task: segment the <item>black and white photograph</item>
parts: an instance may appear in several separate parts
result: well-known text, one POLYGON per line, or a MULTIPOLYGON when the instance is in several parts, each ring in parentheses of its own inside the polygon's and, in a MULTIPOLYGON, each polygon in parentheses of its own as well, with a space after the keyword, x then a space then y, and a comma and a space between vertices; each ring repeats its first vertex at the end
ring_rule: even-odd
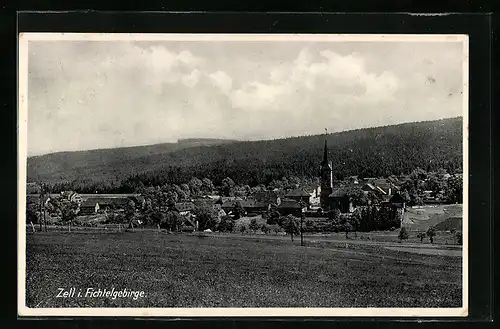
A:
POLYGON ((468 116, 468 39, 466 35, 208 34, 138 34, 26 33, 19 35, 18 184, 18 315, 132 316, 468 316, 467 256, 468 116))

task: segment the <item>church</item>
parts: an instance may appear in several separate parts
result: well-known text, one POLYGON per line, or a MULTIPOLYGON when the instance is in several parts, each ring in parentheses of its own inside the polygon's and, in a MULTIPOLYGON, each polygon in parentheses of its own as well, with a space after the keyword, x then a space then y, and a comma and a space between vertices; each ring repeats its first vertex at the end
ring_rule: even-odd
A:
POLYGON ((353 212, 353 206, 347 194, 340 188, 334 190, 333 183, 333 173, 332 164, 328 158, 328 154, 327 135, 325 135, 323 158, 320 167, 320 203, 321 209, 325 212, 335 209, 339 209, 341 213, 353 212))

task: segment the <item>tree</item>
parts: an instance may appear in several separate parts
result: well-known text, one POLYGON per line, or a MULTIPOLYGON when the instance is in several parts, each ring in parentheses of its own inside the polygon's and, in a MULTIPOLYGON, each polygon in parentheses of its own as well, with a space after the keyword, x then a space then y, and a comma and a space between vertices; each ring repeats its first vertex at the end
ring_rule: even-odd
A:
POLYGON ((238 201, 234 203, 234 206, 232 211, 234 218, 235 219, 237 220, 241 218, 246 212, 241 204, 242 203, 238 201))
POLYGON ((330 221, 334 222, 338 222, 340 220, 341 214, 340 210, 336 208, 331 210, 328 213, 328 217, 330 221))
POLYGON ((294 233, 296 235, 300 234, 300 225, 298 219, 294 216, 290 214, 285 217, 284 225, 284 229, 287 234, 290 234, 291 238, 292 242, 293 240, 294 233))
POLYGON ((263 233, 267 235, 270 231, 271 230, 269 226, 268 225, 264 223, 264 224, 261 225, 261 230, 263 233))
POLYGON ((400 230, 398 237, 401 240, 407 240, 409 237, 409 235, 405 227, 402 227, 400 230))
POLYGON ((259 226, 255 217, 253 218, 252 218, 250 222, 249 229, 255 232, 256 231, 258 230, 259 226))
POLYGON ((201 190, 203 194, 211 194, 215 188, 214 187, 213 182, 208 178, 204 178, 202 181, 201 190))
POLYGON ((77 203, 73 202, 63 198, 61 198, 58 203, 59 208, 61 212, 61 217, 62 221, 68 223, 72 223, 77 216, 79 208, 77 203))
POLYGON ((462 233, 459 231, 455 233, 455 237, 458 245, 461 245, 463 242, 462 237, 462 233))
POLYGON ((426 236, 426 234, 422 232, 420 232, 417 234, 417 238, 419 238, 421 242, 422 244, 423 242, 423 240, 426 236))
POLYGON ((176 211, 169 211, 163 216, 162 220, 163 218, 162 224, 160 224, 161 227, 169 230, 172 231, 172 230, 179 231, 184 221, 183 217, 176 211))
POLYGON ((125 208, 125 213, 124 211, 125 219, 128 223, 129 228, 133 228, 133 220, 135 219, 136 211, 135 203, 133 200, 129 200, 125 208))
POLYGON ((221 219, 221 220, 218 225, 218 230, 221 232, 231 232, 233 231, 235 226, 235 222, 231 216, 223 216, 221 219))
POLYGON ((463 180, 459 177, 455 175, 453 175, 448 178, 445 190, 444 192, 446 200, 450 203, 462 203, 463 199, 463 180))
POLYGON ((175 191, 171 190, 169 190, 169 191, 165 193, 164 197, 166 200, 166 204, 168 208, 171 208, 175 206, 175 205, 178 201, 178 195, 175 191))
POLYGON ((240 225, 240 231, 241 233, 245 233, 247 230, 247 229, 246 225, 242 225, 241 227, 240 225))
POLYGON ((363 206, 367 205, 369 200, 361 188, 362 187, 356 186, 349 186, 344 189, 346 189, 346 193, 348 197, 352 202, 354 207, 363 206))
POLYGON ((190 194, 192 197, 196 197, 201 195, 201 188, 203 184, 203 182, 199 179, 195 177, 193 177, 189 182, 188 184, 190 192, 190 194))
POLYGON ((275 209, 271 209, 268 213, 267 220, 267 224, 272 225, 276 225, 276 224, 281 226, 282 223, 279 212, 275 209))
POLYGON ((215 230, 220 220, 219 216, 215 209, 210 206, 202 205, 195 207, 194 213, 199 225, 200 230, 210 229, 211 231, 215 230))
POLYGON ((430 227, 429 227, 426 233, 426 234, 429 238, 431 244, 433 243, 433 239, 436 234, 435 230, 432 226, 430 227))
POLYGON ((187 200, 185 199, 189 199, 191 195, 190 188, 188 184, 181 184, 180 189, 184 192, 182 196, 182 199, 187 200))
POLYGON ((356 238, 357 238, 357 232, 359 231, 361 222, 361 215, 359 211, 354 211, 349 219, 356 238))
POLYGON ((345 232, 345 236, 347 240, 349 238, 348 233, 352 231, 354 229, 349 216, 341 216, 340 221, 341 225, 340 225, 343 232, 345 232))
POLYGON ((40 216, 39 208, 38 204, 33 202, 27 202, 26 209, 26 217, 27 223, 31 222, 36 223, 39 221, 39 214, 40 216))
POLYGON ((234 195, 234 190, 235 184, 233 180, 231 178, 227 177, 223 179, 221 183, 221 193, 225 196, 229 197, 234 195))

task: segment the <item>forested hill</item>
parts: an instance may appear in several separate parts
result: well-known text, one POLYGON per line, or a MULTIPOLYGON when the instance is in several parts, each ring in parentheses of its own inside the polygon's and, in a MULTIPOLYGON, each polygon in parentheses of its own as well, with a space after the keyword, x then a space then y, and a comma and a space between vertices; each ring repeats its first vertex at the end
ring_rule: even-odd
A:
MULTIPOLYGON (((114 186, 123 185, 121 181, 127 178, 127 185, 140 181, 147 185, 156 185, 166 183, 185 183, 192 177, 209 178, 217 185, 224 177, 231 177, 236 183, 254 185, 261 183, 265 184, 284 176, 317 177, 324 143, 324 135, 315 135, 273 140, 224 143, 218 145, 183 147, 182 143, 107 150, 61 153, 28 158, 28 180, 52 183, 75 180, 80 181, 90 180, 114 186)), ((382 127, 361 129, 331 134, 328 136, 329 154, 333 167, 334 177, 341 178, 351 175, 369 177, 408 173, 418 166, 427 170, 442 168, 452 172, 462 169, 462 117, 432 121, 411 123, 382 127)))

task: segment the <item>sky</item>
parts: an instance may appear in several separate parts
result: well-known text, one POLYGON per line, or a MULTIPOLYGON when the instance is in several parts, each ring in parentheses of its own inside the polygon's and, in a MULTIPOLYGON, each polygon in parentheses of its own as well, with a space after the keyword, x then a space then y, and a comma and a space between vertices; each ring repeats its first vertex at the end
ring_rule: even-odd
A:
POLYGON ((322 134, 325 128, 333 132, 369 127, 462 116, 462 44, 458 42, 384 42, 182 41, 29 41, 28 53, 28 156, 64 151, 84 150, 174 142, 181 138, 223 138, 243 140, 259 140, 304 135, 322 134))

